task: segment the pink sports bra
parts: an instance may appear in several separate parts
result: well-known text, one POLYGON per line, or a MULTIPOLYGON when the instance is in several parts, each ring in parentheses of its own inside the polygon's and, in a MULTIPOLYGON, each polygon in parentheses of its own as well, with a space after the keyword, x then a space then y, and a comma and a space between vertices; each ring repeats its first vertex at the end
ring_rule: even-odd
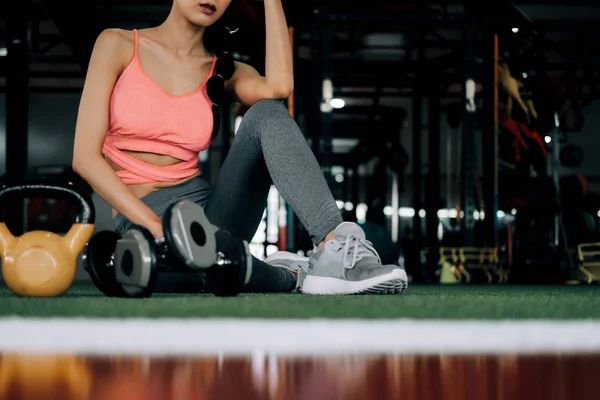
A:
POLYGON ((212 103, 208 97, 205 89, 206 83, 213 74, 217 57, 215 56, 208 76, 199 89, 191 93, 174 96, 167 93, 144 72, 138 57, 139 31, 134 30, 134 53, 131 61, 119 78, 111 94, 110 107, 109 126, 102 151, 105 156, 123 169, 116 172, 125 184, 137 184, 157 182, 175 182, 193 175, 198 171, 198 154, 210 145, 213 124, 212 103), (122 150, 135 151, 167 155, 184 161, 170 166, 154 166, 126 154, 122 150))

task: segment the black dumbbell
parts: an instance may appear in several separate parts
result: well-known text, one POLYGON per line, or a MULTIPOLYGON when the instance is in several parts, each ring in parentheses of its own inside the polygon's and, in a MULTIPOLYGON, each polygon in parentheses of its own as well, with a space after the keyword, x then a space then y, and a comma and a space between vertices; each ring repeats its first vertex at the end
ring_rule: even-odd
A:
POLYGON ((116 280, 123 288, 129 297, 149 297, 154 293, 158 273, 180 272, 195 273, 204 272, 217 261, 217 252, 212 228, 205 215, 202 207, 188 201, 181 201, 173 204, 167 208, 162 220, 164 239, 156 241, 147 229, 137 226, 129 229, 117 243, 115 250, 115 274, 116 280))
POLYGON ((106 296, 121 297, 147 297, 153 294, 158 273, 181 272, 205 274, 209 291, 218 296, 236 296, 248 280, 251 272, 251 256, 247 242, 238 239, 226 231, 220 230, 215 233, 204 213, 203 207, 190 202, 185 201, 176 203, 169 207, 163 219, 164 240, 156 241, 146 228, 139 227, 130 228, 122 237, 116 233, 107 231, 96 234, 88 244, 84 252, 85 266, 96 285, 106 296))
POLYGON ((249 282, 252 272, 252 256, 250 251, 248 242, 241 240, 225 230, 220 230, 215 233, 215 237, 217 248, 217 260, 215 264, 206 271, 208 288, 209 292, 221 297, 230 296, 235 296, 241 292, 244 286, 249 282))
POLYGON ((208 290, 218 296, 236 296, 248 282, 252 271, 252 258, 248 243, 236 237, 228 231, 220 229, 215 231, 206 216, 202 207, 192 202, 186 201, 180 201, 170 206, 166 211, 163 217, 163 229, 166 241, 169 245, 171 253, 184 264, 194 271, 205 272, 207 278, 208 290))
MULTIPOLYGON (((124 273, 127 275, 132 254, 129 252, 117 260, 117 248, 121 248, 125 247, 131 242, 136 240, 141 234, 148 241, 147 246, 152 246, 152 252, 147 251, 143 253, 146 257, 150 256, 156 258, 156 246, 149 239, 148 233, 141 228, 133 228, 123 236, 113 231, 102 231, 94 235, 85 248, 83 254, 84 268, 89 274, 93 282, 99 290, 107 296, 112 297, 149 297, 149 292, 138 287, 124 284, 120 282, 118 277, 122 271, 119 270, 119 267, 124 269, 124 273), (117 261, 121 261, 121 266, 117 265, 117 261)), ((149 276, 154 280, 146 282, 146 286, 153 287, 155 283, 156 276, 153 274, 149 276)), ((154 267, 156 261, 150 264, 154 267)), ((143 279, 141 276, 136 279, 143 279)))
POLYGON ((234 296, 238 294, 249 280, 252 270, 252 259, 248 242, 238 239, 230 231, 219 229, 215 230, 206 217, 203 207, 190 201, 181 201, 171 205, 165 212, 163 218, 163 230, 166 241, 169 245, 171 254, 192 270, 205 273, 207 278, 208 290, 218 296, 234 296))
POLYGON ((207 268, 215 264, 217 260, 216 242, 213 228, 205 214, 203 207, 190 201, 180 201, 171 205, 166 209, 162 219, 163 231, 166 242, 174 257, 194 271, 203 271, 207 268))
POLYGON ((206 233, 212 231, 202 207, 190 202, 178 202, 169 207, 163 218, 165 240, 156 242, 147 230, 141 227, 133 227, 122 236, 112 231, 103 231, 96 233, 86 245, 83 252, 84 267, 89 274, 94 284, 106 295, 112 297, 147 297, 153 292, 157 273, 161 271, 196 272, 201 271, 213 265, 217 260, 214 236, 206 233), (133 267, 142 268, 144 275, 134 275, 142 272, 133 267), (194 219, 189 223, 185 222, 194 219))
POLYGON ((121 239, 121 235, 113 231, 106 230, 95 233, 85 246, 82 252, 82 259, 84 268, 88 273, 92 281, 99 290, 108 297, 126 297, 127 294, 116 280, 114 261, 114 253, 119 239, 121 239))
POLYGON ((118 241, 115 252, 115 276, 116 280, 126 293, 126 297, 148 297, 153 294, 158 274, 173 272, 194 272, 205 276, 209 292, 219 296, 236 296, 247 281, 251 270, 251 258, 247 243, 235 237, 226 231, 220 230, 214 234, 218 249, 216 262, 211 266, 200 271, 191 269, 174 257, 166 242, 156 243, 147 230, 143 228, 133 228, 126 232, 122 239, 118 241))

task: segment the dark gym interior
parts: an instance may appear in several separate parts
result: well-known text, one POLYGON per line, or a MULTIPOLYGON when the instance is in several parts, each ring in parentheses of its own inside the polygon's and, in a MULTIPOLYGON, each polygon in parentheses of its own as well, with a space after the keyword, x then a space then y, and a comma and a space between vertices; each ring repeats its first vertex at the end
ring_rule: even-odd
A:
MULTIPOLYGON (((600 166, 593 154, 598 124, 598 34, 593 28, 600 17, 600 7, 590 2, 569 3, 524 1, 483 4, 476 2, 375 2, 368 9, 338 1, 284 2, 294 50, 296 91, 286 103, 303 130, 345 217, 364 222, 369 208, 383 226, 386 246, 393 244, 392 258, 405 266, 416 283, 440 281, 440 247, 469 247, 497 249, 497 263, 508 272, 511 282, 554 283, 580 279, 577 245, 597 241, 600 198, 596 192, 600 166), (513 127, 513 122, 526 124, 530 137, 513 127)), ((91 50, 97 34, 107 27, 142 28, 160 23, 170 5, 164 0, 66 1, 19 2, 1 26, 0 61, 0 132, 3 136, 0 171, 7 178, 70 166, 79 98, 91 50)), ((264 19, 258 2, 240 2, 239 34, 228 42, 236 57, 264 69, 264 19)), ((223 133, 201 158, 203 173, 214 179, 234 134, 238 109, 233 102, 224 118, 223 133)), ((288 207, 282 235, 261 238, 260 255, 270 246, 304 252, 308 244, 304 231, 288 207)), ((96 197, 98 231, 112 228, 107 206, 96 197)), ((61 212, 50 208, 36 217, 41 221, 61 212)))
MULTIPOLYGON (((358 223, 385 263, 404 268, 409 279, 400 295, 348 295, 316 296, 305 293, 241 293, 232 297, 196 292, 155 293, 143 298, 107 295, 91 276, 80 253, 72 286, 62 296, 21 296, 0 274, 0 399, 206 399, 527 399, 597 399, 599 390, 600 352, 600 156, 600 60, 600 1, 433 1, 381 0, 354 3, 346 0, 236 0, 225 24, 237 34, 216 38, 236 58, 265 73, 265 5, 283 5, 293 51, 294 91, 283 103, 300 128, 318 162, 344 220, 358 223)), ((73 145, 79 104, 93 46, 99 34, 107 28, 142 29, 163 23, 171 7, 171 0, 8 0, 0 13, 0 254, 14 276, 21 272, 7 248, 6 226, 14 236, 33 231, 68 235, 78 211, 72 201, 44 196, 2 198, 2 189, 30 181, 66 182, 91 195, 95 234, 114 230, 110 207, 73 171, 73 145)), ((314 244, 296 215, 273 185, 266 202, 263 219, 247 251, 236 251, 237 263, 225 257, 212 265, 241 271, 249 252, 262 260, 280 250, 306 256, 314 244)), ((213 183, 218 176, 246 109, 229 98, 221 108, 221 132, 207 150, 198 154, 200 170, 213 183)), ((105 249, 97 262, 119 290, 113 254, 105 249)), ((41 265, 23 265, 25 283, 41 276, 41 265)), ((36 251, 38 242, 29 240, 31 258, 50 266, 36 251)))

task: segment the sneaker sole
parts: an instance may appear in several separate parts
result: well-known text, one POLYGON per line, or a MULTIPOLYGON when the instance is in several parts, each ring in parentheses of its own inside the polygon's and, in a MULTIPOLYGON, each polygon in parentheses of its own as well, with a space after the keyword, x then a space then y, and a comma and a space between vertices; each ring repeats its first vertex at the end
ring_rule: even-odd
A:
POLYGON ((398 294, 404 291, 408 285, 406 271, 400 268, 398 268, 387 274, 361 281, 349 281, 335 278, 315 276, 310 275, 306 276, 302 284, 301 292, 307 294, 323 295, 344 294, 398 294))

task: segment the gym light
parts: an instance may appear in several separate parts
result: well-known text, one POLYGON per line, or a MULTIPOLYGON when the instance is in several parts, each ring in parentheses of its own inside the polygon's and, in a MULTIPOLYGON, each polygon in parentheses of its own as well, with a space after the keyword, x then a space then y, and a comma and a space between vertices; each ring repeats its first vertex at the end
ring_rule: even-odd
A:
POLYGON ((549 136, 545 136, 544 141, 545 139, 545 143, 550 143, 551 141, 551 137, 549 136))
POLYGON ((332 107, 338 109, 342 108, 345 106, 345 102, 343 99, 335 98, 330 101, 331 108, 332 107))
POLYGON ((528 76, 529 75, 525 72, 524 71, 522 75, 525 80, 528 76))
POLYGON ((513 29, 512 27, 512 31, 513 33, 517 33, 519 32, 519 28, 515 27, 513 29))

